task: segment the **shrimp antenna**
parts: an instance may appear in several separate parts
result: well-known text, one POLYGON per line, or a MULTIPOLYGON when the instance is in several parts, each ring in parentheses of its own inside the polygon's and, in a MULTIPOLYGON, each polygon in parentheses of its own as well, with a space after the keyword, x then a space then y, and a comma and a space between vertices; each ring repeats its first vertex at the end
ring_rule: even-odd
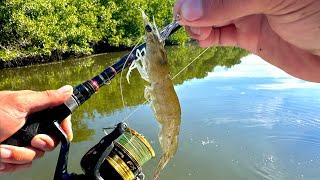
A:
POLYGON ((144 22, 145 25, 149 23, 148 20, 148 18, 144 11, 140 8, 139 9, 141 12, 144 22))
POLYGON ((161 40, 159 41, 162 42, 164 41, 161 37, 160 33, 156 24, 154 16, 153 17, 153 25, 156 32, 157 37, 161 40))

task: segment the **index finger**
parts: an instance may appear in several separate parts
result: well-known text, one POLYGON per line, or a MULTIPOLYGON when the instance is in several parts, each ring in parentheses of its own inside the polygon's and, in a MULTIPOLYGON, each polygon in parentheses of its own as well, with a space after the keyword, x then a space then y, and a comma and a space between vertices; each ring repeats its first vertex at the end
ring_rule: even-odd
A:
POLYGON ((44 152, 35 148, 31 147, 20 147, 8 145, 1 144, 0 147, 0 162, 4 163, 19 164, 24 164, 29 163, 38 158, 42 157, 44 154, 44 152), (5 152, 7 153, 2 153, 5 152))
POLYGON ((256 0, 178 0, 175 5, 174 10, 174 17, 180 16, 179 24, 186 25, 196 27, 221 26, 229 24, 234 20, 243 17, 254 14, 260 14, 266 12, 267 8, 271 6, 270 0, 262 0, 264 1, 256 0))

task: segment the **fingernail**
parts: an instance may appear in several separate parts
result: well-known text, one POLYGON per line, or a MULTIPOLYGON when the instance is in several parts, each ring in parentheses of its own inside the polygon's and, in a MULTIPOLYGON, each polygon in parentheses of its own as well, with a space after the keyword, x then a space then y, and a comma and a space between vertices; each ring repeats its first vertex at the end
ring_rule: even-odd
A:
POLYGON ((68 138, 69 138, 69 141, 72 141, 73 139, 73 134, 71 133, 68 138))
POLYGON ((199 35, 201 35, 201 31, 200 28, 196 27, 190 27, 190 31, 194 34, 199 35))
POLYGON ((37 143, 39 149, 40 148, 42 150, 48 150, 47 143, 44 141, 39 139, 37 143))
POLYGON ((194 21, 201 18, 203 15, 203 13, 202 0, 185 0, 181 8, 181 13, 184 18, 189 21, 194 21))
POLYGON ((66 94, 71 94, 73 91, 73 87, 69 85, 66 85, 62 87, 57 90, 59 92, 57 93, 66 94))
POLYGON ((73 139, 73 134, 72 127, 71 116, 68 116, 65 120, 67 124, 66 123, 66 128, 68 129, 65 129, 65 133, 67 134, 69 141, 72 141, 73 139))
POLYGON ((4 148, 0 148, 0 157, 4 159, 7 159, 11 157, 12 153, 12 151, 8 149, 4 148))
POLYGON ((0 171, 5 169, 6 168, 5 164, 1 163, 0 164, 0 171))
POLYGON ((69 121, 70 124, 68 126, 69 130, 68 137, 71 142, 73 140, 73 136, 72 127, 71 121, 69 121))

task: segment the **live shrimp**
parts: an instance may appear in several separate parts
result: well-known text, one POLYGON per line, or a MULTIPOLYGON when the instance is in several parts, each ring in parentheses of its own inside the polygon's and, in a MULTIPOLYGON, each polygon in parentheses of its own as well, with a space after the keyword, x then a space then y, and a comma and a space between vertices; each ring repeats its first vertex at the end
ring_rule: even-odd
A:
POLYGON ((137 68, 142 78, 150 84, 145 89, 145 98, 151 102, 151 105, 154 112, 155 116, 161 127, 160 132, 158 136, 162 152, 160 159, 154 173, 154 179, 157 179, 161 171, 176 153, 178 146, 178 137, 180 129, 181 117, 181 110, 179 100, 174 88, 174 86, 170 76, 169 65, 166 51, 164 47, 164 41, 161 37, 155 23, 150 23, 146 15, 143 12, 143 16, 145 31, 145 36, 146 48, 144 52, 141 52, 139 60, 134 61, 129 70, 127 77, 128 79, 131 69, 137 68))

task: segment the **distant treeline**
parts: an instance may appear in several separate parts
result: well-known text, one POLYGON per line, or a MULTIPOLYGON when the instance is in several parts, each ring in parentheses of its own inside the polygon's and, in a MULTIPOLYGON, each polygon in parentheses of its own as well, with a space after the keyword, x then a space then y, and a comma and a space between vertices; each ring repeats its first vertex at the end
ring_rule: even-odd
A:
MULTIPOLYGON (((146 0, 1 0, 0 5, 0 60, 5 61, 24 59, 41 58, 61 58, 71 55, 84 55, 106 51, 113 47, 132 47, 143 34, 143 25, 140 9, 143 9, 149 17, 154 17, 158 26, 162 27, 172 21, 172 11, 174 0, 154 0, 150 1, 146 0)), ((170 40, 175 43, 187 41, 187 35, 181 30, 170 40)))

